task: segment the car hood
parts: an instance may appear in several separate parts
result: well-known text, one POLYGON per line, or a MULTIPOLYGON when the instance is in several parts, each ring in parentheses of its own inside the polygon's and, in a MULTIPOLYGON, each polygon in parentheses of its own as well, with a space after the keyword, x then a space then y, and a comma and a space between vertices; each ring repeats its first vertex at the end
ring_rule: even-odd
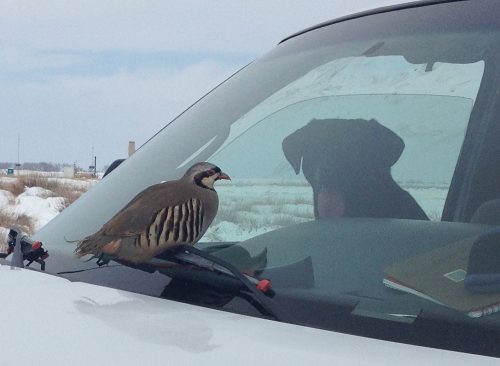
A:
POLYGON ((497 359, 381 341, 249 317, 146 296, 89 284, 69 281, 65 279, 31 270, 0 265, 2 324, 1 331, 3 342, 0 355, 0 364, 17 365, 43 364, 58 365, 81 365, 104 364, 135 365, 195 364, 212 365, 236 364, 267 365, 285 364, 302 365, 444 365, 488 365, 499 364, 497 359))

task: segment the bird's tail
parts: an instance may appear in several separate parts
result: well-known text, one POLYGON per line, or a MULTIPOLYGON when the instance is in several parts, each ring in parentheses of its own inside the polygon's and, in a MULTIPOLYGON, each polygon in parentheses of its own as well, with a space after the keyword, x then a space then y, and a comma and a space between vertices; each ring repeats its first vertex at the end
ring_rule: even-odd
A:
POLYGON ((97 255, 101 253, 101 248, 111 240, 105 237, 99 230, 98 232, 83 239, 79 240, 75 250, 75 254, 79 257, 82 257, 89 254, 97 255))

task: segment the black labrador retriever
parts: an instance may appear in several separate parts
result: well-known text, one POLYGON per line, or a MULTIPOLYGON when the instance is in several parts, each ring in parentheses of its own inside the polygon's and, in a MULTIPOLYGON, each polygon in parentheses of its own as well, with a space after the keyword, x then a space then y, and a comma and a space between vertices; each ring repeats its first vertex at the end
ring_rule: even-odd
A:
POLYGON ((367 217, 416 219, 427 220, 428 217, 412 196, 395 182, 391 174, 391 167, 400 157, 404 148, 404 142, 399 136, 373 119, 369 120, 359 119, 313 119, 305 126, 292 133, 283 140, 282 146, 285 157, 298 175, 301 167, 305 177, 312 187, 313 191, 315 218, 331 217, 367 217))

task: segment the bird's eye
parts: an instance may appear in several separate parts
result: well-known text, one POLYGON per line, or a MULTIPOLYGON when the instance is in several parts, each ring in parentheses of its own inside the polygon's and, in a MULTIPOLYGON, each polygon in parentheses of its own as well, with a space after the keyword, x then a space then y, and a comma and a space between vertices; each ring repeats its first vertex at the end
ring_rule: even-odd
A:
POLYGON ((214 170, 210 170, 207 172, 207 176, 211 176, 215 174, 215 171, 214 170))

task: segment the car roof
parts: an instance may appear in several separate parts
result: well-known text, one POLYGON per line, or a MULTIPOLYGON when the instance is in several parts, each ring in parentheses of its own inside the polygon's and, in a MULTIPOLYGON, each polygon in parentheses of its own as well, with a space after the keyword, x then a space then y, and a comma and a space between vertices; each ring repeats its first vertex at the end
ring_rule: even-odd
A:
POLYGON ((367 16, 399 10, 405 9, 416 8, 426 6, 447 3, 458 2, 471 1, 469 0, 422 0, 418 1, 415 1, 393 5, 381 7, 351 14, 320 23, 314 26, 309 27, 302 30, 294 33, 287 37, 281 40, 279 43, 280 44, 305 33, 324 27, 334 24, 349 20, 355 19, 367 16))

